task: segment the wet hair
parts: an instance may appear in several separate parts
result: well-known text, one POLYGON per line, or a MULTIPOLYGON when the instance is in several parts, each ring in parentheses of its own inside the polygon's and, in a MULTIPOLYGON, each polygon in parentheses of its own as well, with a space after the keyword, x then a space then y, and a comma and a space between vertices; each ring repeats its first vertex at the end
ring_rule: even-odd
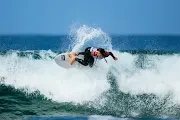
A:
POLYGON ((101 53, 103 57, 107 57, 106 52, 103 48, 98 48, 97 50, 101 53))

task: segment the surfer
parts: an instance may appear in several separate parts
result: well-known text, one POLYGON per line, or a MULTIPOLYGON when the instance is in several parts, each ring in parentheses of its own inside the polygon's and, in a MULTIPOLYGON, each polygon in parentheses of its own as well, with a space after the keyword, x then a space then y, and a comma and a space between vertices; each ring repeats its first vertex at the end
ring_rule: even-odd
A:
POLYGON ((105 51, 103 48, 98 48, 98 49, 93 47, 89 47, 87 48, 86 48, 84 52, 75 53, 77 52, 72 53, 71 57, 70 55, 68 56, 72 58, 71 59, 70 64, 72 65, 74 61, 76 61, 85 66, 90 65, 88 66, 92 67, 94 63, 94 59, 103 59, 107 62, 105 58, 109 56, 110 54, 114 60, 118 60, 119 59, 115 57, 112 52, 105 51), (81 59, 74 57, 79 55, 84 55, 84 59, 85 60, 81 59))

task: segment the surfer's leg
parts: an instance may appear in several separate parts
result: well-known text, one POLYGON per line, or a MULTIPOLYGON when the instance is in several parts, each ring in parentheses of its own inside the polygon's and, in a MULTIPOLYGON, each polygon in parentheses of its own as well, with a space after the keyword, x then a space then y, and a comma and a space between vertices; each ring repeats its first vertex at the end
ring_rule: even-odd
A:
POLYGON ((75 56, 71 56, 70 62, 71 66, 73 64, 75 60, 75 56))
POLYGON ((85 66, 89 65, 88 64, 88 62, 84 60, 77 58, 75 58, 76 61, 85 66))
POLYGON ((94 63, 94 59, 91 55, 91 57, 89 57, 88 62, 89 60, 88 64, 89 62, 89 67, 93 67, 94 63))
POLYGON ((68 55, 71 59, 71 56, 77 56, 78 53, 74 52, 72 53, 70 54, 69 52, 68 55))
POLYGON ((73 64, 75 60, 75 56, 77 56, 77 54, 78 53, 74 52, 70 55, 71 60, 70 58, 70 62, 71 66, 73 64))

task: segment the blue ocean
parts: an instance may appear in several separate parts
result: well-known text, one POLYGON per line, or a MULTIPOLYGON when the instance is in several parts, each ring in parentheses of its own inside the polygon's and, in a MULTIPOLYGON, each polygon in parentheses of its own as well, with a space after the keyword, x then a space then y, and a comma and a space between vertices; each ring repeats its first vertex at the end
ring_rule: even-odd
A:
POLYGON ((3 120, 25 120, 85 120, 144 120, 172 120, 180 118, 180 73, 179 75, 180 67, 180 36, 170 35, 110 35, 99 28, 94 28, 87 26, 81 26, 80 28, 74 29, 66 35, 49 35, 45 34, 17 35, 0 35, 0 119, 3 120), (54 62, 54 58, 59 54, 65 52, 82 51, 88 46, 98 47, 102 47, 111 52, 119 59, 115 61, 110 57, 107 58, 108 63, 104 62, 103 60, 96 63, 99 67, 94 67, 91 69, 83 70, 74 68, 72 69, 63 69, 54 62))

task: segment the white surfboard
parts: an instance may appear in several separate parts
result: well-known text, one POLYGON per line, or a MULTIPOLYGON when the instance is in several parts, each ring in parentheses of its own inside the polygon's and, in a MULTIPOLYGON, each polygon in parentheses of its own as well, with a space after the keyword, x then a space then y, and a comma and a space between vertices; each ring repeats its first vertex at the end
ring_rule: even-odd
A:
MULTIPOLYGON (((64 69, 73 68, 82 68, 87 67, 89 66, 84 66, 79 63, 75 61, 71 66, 70 63, 70 56, 69 58, 68 53, 64 53, 57 55, 54 59, 56 63, 57 64, 61 67, 66 68, 64 69)), ((84 56, 82 55, 80 55, 76 57, 79 57, 77 58, 84 59, 84 56)))

